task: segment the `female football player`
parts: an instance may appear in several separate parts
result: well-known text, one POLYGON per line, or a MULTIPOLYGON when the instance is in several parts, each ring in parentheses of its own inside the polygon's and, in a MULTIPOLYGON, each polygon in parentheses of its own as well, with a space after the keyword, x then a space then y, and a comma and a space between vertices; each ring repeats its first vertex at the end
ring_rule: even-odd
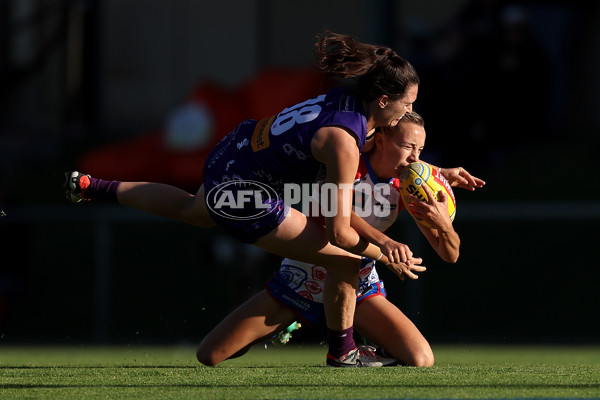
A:
MULTIPOLYGON (((267 339, 297 320, 307 325, 314 325, 323 314, 323 294, 327 272, 323 267, 286 258, 282 263, 279 271, 268 282, 265 290, 260 292, 236 309, 206 336, 197 350, 198 361, 206 365, 213 366, 227 359, 243 355, 254 343, 267 339)), ((387 300, 383 283, 378 276, 373 259, 363 258, 360 270, 354 318, 354 327, 357 332, 385 350, 384 365, 394 365, 387 358, 393 358, 402 365, 426 367, 434 365, 434 357, 430 345, 418 329, 403 312, 387 300)), ((405 209, 399 193, 399 179, 402 168, 413 162, 418 161, 425 142, 425 132, 423 119, 414 111, 405 115, 395 127, 380 128, 374 138, 374 148, 368 153, 362 155, 355 182, 379 190, 380 198, 386 198, 390 213, 377 216, 373 213, 365 217, 365 221, 381 232, 387 230, 396 219, 399 212, 405 209), (389 190, 383 190, 378 183, 386 183, 389 190)), ((417 221, 418 226, 432 247, 445 262, 455 263, 459 256, 460 239, 448 214, 447 197, 442 193, 439 200, 435 200, 427 186, 423 185, 429 200, 425 202, 415 201, 409 205, 413 216, 428 223, 429 228, 417 221)), ((481 179, 472 176, 462 168, 452 168, 441 171, 452 185, 473 190, 486 184, 481 179)), ((373 348, 360 346, 358 351, 364 353, 364 358, 374 357, 373 348)), ((372 208, 380 207, 384 203, 371 201, 372 208)))
POLYGON ((282 200, 286 183, 316 182, 319 172, 325 172, 325 182, 334 184, 333 205, 337 210, 351 210, 351 196, 347 195, 358 167, 359 156, 367 135, 379 127, 395 126, 405 113, 410 111, 417 97, 419 78, 412 65, 389 48, 359 42, 348 36, 327 32, 318 38, 315 48, 319 69, 327 75, 342 79, 344 84, 330 89, 327 93, 285 109, 278 114, 260 121, 248 120, 241 123, 215 147, 205 161, 203 172, 203 182, 196 196, 175 187, 158 183, 106 181, 76 172, 67 173, 67 197, 72 201, 96 199, 111 200, 156 214, 204 227, 216 224, 236 238, 281 256, 323 266, 327 271, 323 300, 329 335, 328 366, 355 366, 364 364, 353 338, 353 320, 359 267, 363 256, 379 260, 400 275, 412 275, 411 270, 419 270, 422 259, 414 257, 408 246, 380 234, 378 242, 370 242, 362 237, 376 236, 369 226, 352 227, 350 212, 337 212, 326 219, 326 227, 285 204, 282 200), (254 201, 232 204, 223 200, 244 199, 250 184, 272 189, 277 195, 264 199, 264 192, 254 191, 254 201))

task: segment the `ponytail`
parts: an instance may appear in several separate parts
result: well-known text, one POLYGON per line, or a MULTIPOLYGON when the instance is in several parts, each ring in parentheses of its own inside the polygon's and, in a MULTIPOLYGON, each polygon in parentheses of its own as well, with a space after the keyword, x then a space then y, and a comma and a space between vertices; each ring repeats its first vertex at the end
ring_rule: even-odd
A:
POLYGON ((388 47, 368 44, 357 41, 348 35, 344 35, 326 31, 317 41, 314 46, 318 69, 329 77, 354 80, 356 95, 363 100, 369 101, 385 94, 393 100, 403 97, 408 87, 419 84, 419 78, 414 68, 409 62, 397 55, 395 51, 388 47))

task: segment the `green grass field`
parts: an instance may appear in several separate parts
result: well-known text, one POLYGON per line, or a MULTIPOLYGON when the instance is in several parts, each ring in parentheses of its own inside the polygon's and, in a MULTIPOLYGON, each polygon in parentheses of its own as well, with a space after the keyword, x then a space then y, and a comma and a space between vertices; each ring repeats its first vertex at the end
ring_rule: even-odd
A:
POLYGON ((338 369, 324 367, 325 348, 289 345, 281 347, 256 346, 244 357, 226 362, 217 367, 204 367, 196 362, 193 347, 0 347, 0 399, 32 398, 37 399, 143 399, 379 399, 424 398, 600 398, 600 346, 510 346, 443 345, 433 346, 437 365, 428 369, 399 367, 381 368, 338 369))

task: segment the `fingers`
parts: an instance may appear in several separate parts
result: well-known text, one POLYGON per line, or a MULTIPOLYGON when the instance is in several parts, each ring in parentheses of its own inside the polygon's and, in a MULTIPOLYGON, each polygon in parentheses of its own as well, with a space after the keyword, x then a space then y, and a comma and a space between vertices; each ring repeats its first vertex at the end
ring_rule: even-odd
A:
POLYGON ((472 191, 474 191, 477 184, 476 180, 465 170, 460 167, 458 174, 452 182, 451 186, 460 188, 472 191))
POLYGON ((473 177, 475 184, 474 186, 478 188, 479 188, 483 187, 486 183, 486 182, 479 178, 475 177, 473 177))
POLYGON ((469 188, 473 189, 474 186, 476 186, 476 182, 473 176, 467 171, 464 168, 460 167, 459 170, 459 176, 461 179, 461 183, 469 188))
POLYGON ((402 267, 403 264, 393 263, 388 263, 390 264, 385 265, 401 279, 399 280, 403 280, 405 279, 404 275, 404 271, 402 267))
POLYGON ((405 263, 409 265, 413 262, 411 260, 413 255, 412 251, 407 246, 403 245, 399 248, 395 248, 391 250, 386 254, 389 260, 394 263, 405 263))
POLYGON ((423 183, 421 186, 423 190, 424 190, 426 194, 428 199, 427 203, 432 203, 434 199, 433 193, 427 184, 423 183))
POLYGON ((463 168, 458 166, 457 171, 456 182, 456 186, 464 188, 470 188, 474 183, 472 176, 463 168))
POLYGON ((420 277, 411 271, 422 272, 426 271, 426 266, 416 265, 412 264, 414 265, 406 265, 406 267, 403 272, 404 276, 408 277, 411 279, 415 280, 419 278, 420 277))
POLYGON ((472 175, 467 171, 461 167, 459 169, 459 175, 462 180, 463 185, 458 186, 472 191, 473 191, 477 188, 481 188, 485 185, 484 181, 472 175))
POLYGON ((403 274, 405 276, 411 279, 416 280, 419 278, 418 275, 415 274, 409 270, 405 270, 403 274))
POLYGON ((437 199, 432 190, 425 184, 422 187, 427 197, 427 201, 421 201, 416 197, 412 195, 409 196, 410 202, 406 205, 413 216, 420 220, 427 219, 430 221, 439 214, 446 214, 443 210, 447 208, 448 196, 444 191, 439 191, 437 199))
POLYGON ((396 262, 401 261, 402 257, 401 258, 400 253, 397 248, 393 248, 395 249, 390 250, 387 255, 388 259, 392 262, 396 262))
POLYGON ((418 219, 423 219, 426 213, 426 206, 421 202, 417 199, 418 200, 411 199, 411 201, 408 205, 408 207, 412 215, 418 219))
POLYGON ((409 264, 412 262, 413 254, 409 247, 407 245, 390 240, 389 242, 380 248, 381 252, 387 256, 389 262, 399 263, 401 262, 409 264))
POLYGON ((452 187, 457 187, 468 190, 473 191, 477 188, 481 188, 486 184, 485 181, 470 174, 468 171, 461 167, 456 167, 454 168, 449 168, 443 169, 443 174, 445 178, 449 181, 452 187))
POLYGON ((405 246, 404 251, 403 257, 399 260, 402 262, 407 264, 408 265, 412 264, 413 253, 408 246, 405 246))
POLYGON ((426 266, 418 265, 423 260, 419 258, 412 259, 415 263, 409 265, 405 263, 390 263, 386 266, 395 273, 401 280, 405 280, 406 277, 415 280, 419 278, 413 271, 417 272, 421 272, 426 271, 426 266))
POLYGON ((439 198, 436 198, 436 197, 428 185, 423 184, 422 187, 426 194, 428 199, 427 203, 431 205, 433 205, 435 200, 436 201, 442 202, 446 201, 447 197, 445 193, 445 192, 440 190, 437 194, 439 198))
POLYGON ((423 261, 424 260, 420 257, 413 257, 411 258, 412 264, 414 264, 416 268, 416 266, 420 266, 420 265, 423 261))
POLYGON ((441 202, 446 202, 447 200, 447 196, 445 192, 443 191, 439 191, 438 194, 438 201, 441 202))

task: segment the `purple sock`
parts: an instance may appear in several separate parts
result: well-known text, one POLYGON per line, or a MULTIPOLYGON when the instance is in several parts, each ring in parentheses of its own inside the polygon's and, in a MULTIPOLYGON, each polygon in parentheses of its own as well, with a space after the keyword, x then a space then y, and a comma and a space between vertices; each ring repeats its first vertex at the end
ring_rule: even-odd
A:
POLYGON ((90 180, 90 184, 86 190, 85 188, 84 196, 89 199, 105 201, 114 202, 118 202, 117 197, 117 188, 122 181, 107 181, 91 177, 90 180))
POLYGON ((340 331, 336 330, 328 329, 329 345, 329 354, 335 358, 339 358, 347 353, 357 347, 353 337, 353 327, 351 327, 340 331))

